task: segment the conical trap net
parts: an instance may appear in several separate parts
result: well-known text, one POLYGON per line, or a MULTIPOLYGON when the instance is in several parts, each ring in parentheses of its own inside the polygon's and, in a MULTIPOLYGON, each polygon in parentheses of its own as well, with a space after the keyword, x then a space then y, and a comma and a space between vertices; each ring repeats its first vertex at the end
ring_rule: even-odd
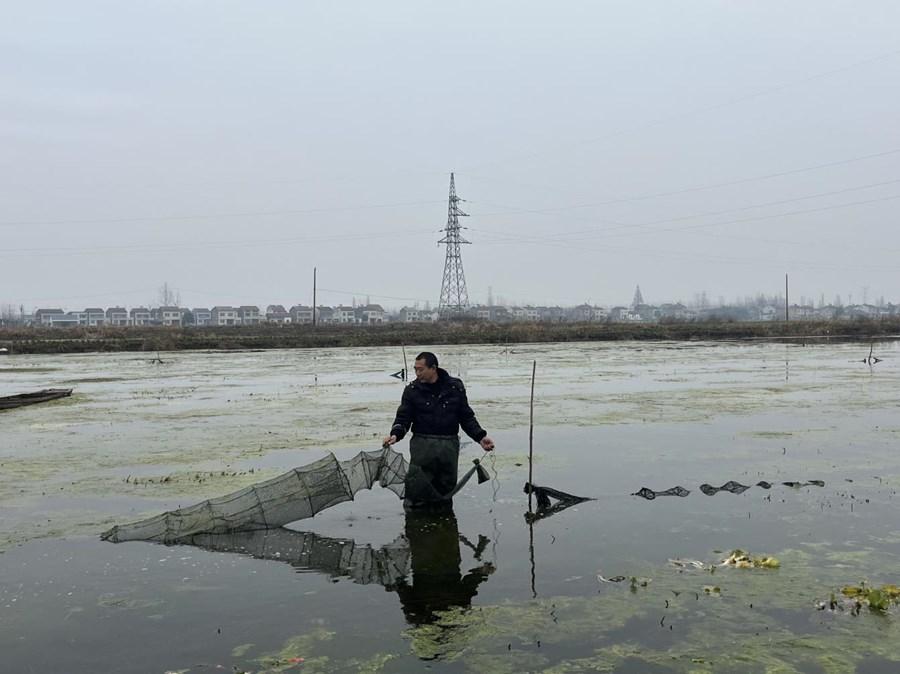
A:
POLYGON ((378 451, 362 452, 347 461, 339 461, 331 453, 319 460, 271 479, 189 507, 163 513, 157 516, 127 525, 116 526, 100 535, 102 539, 117 542, 135 540, 175 543, 199 534, 218 534, 276 528, 300 520, 308 518, 329 507, 350 500, 362 489, 371 489, 376 483, 402 497, 409 465, 403 455, 388 447, 378 451))

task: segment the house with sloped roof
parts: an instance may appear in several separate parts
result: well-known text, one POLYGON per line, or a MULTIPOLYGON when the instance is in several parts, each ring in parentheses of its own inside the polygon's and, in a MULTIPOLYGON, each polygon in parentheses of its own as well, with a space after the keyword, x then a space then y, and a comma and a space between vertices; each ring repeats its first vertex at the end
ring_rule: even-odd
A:
POLYGON ((105 316, 105 320, 106 324, 116 326, 126 326, 130 324, 128 312, 124 307, 111 307, 106 309, 105 316))
POLYGON ((261 319, 259 307, 250 305, 243 305, 238 308, 238 316, 242 325, 255 325, 260 323, 261 319))
POLYGON ((334 307, 333 319, 331 320, 336 323, 356 323, 357 321, 356 311, 355 307, 339 305, 340 306, 334 307))
POLYGON ((34 312, 34 323, 44 326, 52 326, 54 317, 60 317, 64 316, 66 312, 58 308, 52 308, 50 309, 39 309, 34 312))
POLYGON ((211 310, 211 314, 210 325, 221 326, 239 325, 240 321, 238 309, 230 306, 214 306, 211 310))
POLYGON ((79 312, 81 321, 83 325, 91 326, 92 327, 102 325, 105 323, 106 317, 106 313, 104 309, 100 308, 86 308, 83 312, 79 312))
POLYGON ((376 324, 385 322, 385 312, 382 306, 377 304, 367 304, 367 305, 356 308, 356 322, 366 324, 376 324))
POLYGON ((184 310, 178 307, 172 306, 164 306, 156 309, 156 319, 159 324, 167 326, 180 326, 182 323, 184 310))
POLYGON ((150 325, 152 321, 152 315, 150 309, 143 307, 138 307, 130 309, 130 319, 131 325, 138 326, 150 325))
POLYGON ((205 326, 210 324, 212 316, 211 310, 206 308, 195 308, 190 311, 193 317, 193 324, 197 326, 205 326))
POLYGON ((313 309, 311 306, 301 305, 295 305, 290 308, 289 315, 291 323, 296 324, 311 324, 313 321, 313 309))
POLYGON ((266 309, 265 320, 269 323, 284 324, 292 322, 290 313, 285 308, 283 305, 268 305, 266 309))

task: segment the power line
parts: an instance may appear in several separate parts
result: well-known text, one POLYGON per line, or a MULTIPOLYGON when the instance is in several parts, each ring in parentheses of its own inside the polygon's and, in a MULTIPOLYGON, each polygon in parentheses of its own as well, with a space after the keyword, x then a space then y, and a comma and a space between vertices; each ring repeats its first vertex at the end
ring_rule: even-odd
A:
MULTIPOLYGON (((736 179, 729 181, 708 184, 654 193, 609 199, 603 201, 541 209, 524 209, 509 212, 540 213, 546 213, 636 202, 733 186, 829 168, 900 153, 900 148, 890 150, 784 171, 736 179)), ((522 185, 528 189, 535 189, 540 186, 522 185)), ((483 202, 471 202, 496 207, 496 205, 483 202)))
MULTIPOLYGON (((562 238, 569 240, 585 240, 571 237, 572 235, 589 234, 599 234, 601 239, 610 235, 615 236, 634 233, 633 230, 650 228, 654 225, 672 222, 680 222, 693 219, 739 212, 796 202, 900 183, 900 178, 887 181, 883 181, 796 197, 792 198, 754 204, 732 209, 727 209, 697 213, 689 215, 630 224, 616 223, 602 231, 593 228, 557 234, 552 237, 538 237, 531 234, 530 238, 542 241, 558 241, 562 238), (628 230, 616 234, 617 230, 628 230)), ((703 223, 680 228, 654 228, 639 234, 702 228, 734 223, 792 215, 864 204, 893 199, 898 197, 886 197, 888 198, 852 202, 814 209, 762 216, 756 218, 732 220, 713 223, 703 223)), ((519 239, 522 235, 477 227, 476 231, 505 236, 509 239, 519 239)), ((544 214, 538 210, 537 214, 544 214)))
POLYGON ((425 298, 396 296, 376 294, 369 292, 362 292, 319 288, 320 291, 349 296, 360 297, 372 297, 380 299, 385 299, 407 301, 430 302, 431 300, 425 298))
POLYGON ((344 234, 266 239, 227 240, 194 242, 129 244, 113 246, 65 247, 44 247, 9 249, 0 251, 0 257, 12 254, 31 254, 38 253, 57 256, 62 255, 78 255, 116 252, 165 253, 179 250, 202 249, 220 249, 236 247, 264 247, 278 245, 301 243, 322 243, 379 239, 417 234, 422 235, 426 234, 419 228, 414 229, 393 230, 360 234, 344 234))
MULTIPOLYGON (((704 253, 677 251, 667 247, 665 251, 655 252, 642 245, 640 254, 668 258, 678 256, 706 261, 741 264, 752 264, 784 268, 785 261, 773 261, 771 257, 759 258, 742 258, 704 253)), ((599 247, 542 238, 538 239, 534 238, 528 239, 519 235, 506 234, 504 239, 488 243, 498 243, 507 246, 514 238, 517 242, 535 244, 544 247, 553 247, 588 252, 607 252, 611 250, 635 251, 633 246, 625 247, 605 246, 599 247)), ((705 227, 762 220, 837 209, 878 202, 900 199, 900 194, 876 199, 853 202, 825 207, 747 218, 704 224, 699 227, 705 227)), ((889 266, 877 266, 870 263, 859 266, 831 264, 799 261, 795 259, 790 262, 792 268, 803 268, 832 270, 837 269, 850 269, 868 271, 900 271, 900 264, 889 266)))
MULTIPOLYGON (((702 223, 679 228, 660 228, 652 229, 642 233, 677 232, 689 229, 700 229, 710 227, 759 221, 769 219, 821 212, 900 199, 900 194, 890 196, 844 203, 829 206, 791 211, 783 213, 735 219, 710 223, 702 223)), ((610 236, 621 236, 629 233, 621 232, 610 236)))
POLYGON ((283 215, 315 214, 319 213, 342 212, 361 210, 398 208, 437 204, 443 202, 432 200, 430 201, 406 202, 400 203, 306 209, 296 209, 264 211, 231 212, 211 214, 176 215, 164 216, 139 216, 99 219, 42 220, 22 221, 10 221, 0 222, 0 227, 10 227, 56 225, 101 224, 109 224, 143 222, 183 221, 228 218, 261 217, 283 215))
POLYGON ((701 107, 685 110, 606 134, 558 145, 551 149, 512 156, 494 161, 473 165, 469 169, 537 158, 555 153, 565 148, 582 147, 629 133, 660 125, 666 122, 732 106, 750 100, 758 98, 839 73, 893 57, 900 54, 900 50, 894 50, 835 68, 767 87, 758 91, 727 100, 701 107))
POLYGON ((64 301, 83 300, 87 300, 97 298, 107 297, 111 294, 119 296, 125 295, 126 296, 155 292, 159 290, 158 288, 146 288, 135 290, 123 290, 125 291, 116 290, 112 293, 109 292, 86 295, 82 295, 62 297, 26 298, 20 299, 17 303, 36 302, 64 301))
MULTIPOLYGON (((622 224, 612 229, 630 230, 634 228, 644 228, 668 222, 680 222, 693 219, 746 211, 825 197, 900 183, 900 179, 884 181, 846 188, 837 189, 803 196, 749 205, 732 209, 724 209, 717 211, 711 211, 672 218, 663 219, 632 225, 622 224)), ((652 232, 665 231, 682 231, 672 228, 651 229, 652 232)), ((573 234, 592 233, 594 229, 571 232, 567 234, 573 234)), ((682 229, 699 228, 707 225, 700 224, 682 229)))

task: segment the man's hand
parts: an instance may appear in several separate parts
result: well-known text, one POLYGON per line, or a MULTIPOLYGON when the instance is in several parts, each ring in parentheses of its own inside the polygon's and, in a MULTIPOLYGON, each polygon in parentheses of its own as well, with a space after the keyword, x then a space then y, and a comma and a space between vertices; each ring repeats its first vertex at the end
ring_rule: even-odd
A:
POLYGON ((481 447, 486 451, 491 451, 495 448, 495 444, 489 437, 485 436, 480 442, 481 447))
POLYGON ((392 445, 396 443, 398 438, 394 435, 389 435, 391 436, 386 436, 383 441, 383 447, 387 447, 392 445))

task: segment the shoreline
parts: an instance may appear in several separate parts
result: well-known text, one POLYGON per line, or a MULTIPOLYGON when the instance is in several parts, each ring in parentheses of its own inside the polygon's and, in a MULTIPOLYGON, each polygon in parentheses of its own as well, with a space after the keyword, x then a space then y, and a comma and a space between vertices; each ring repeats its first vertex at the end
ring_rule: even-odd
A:
POLYGON ((900 338, 900 317, 891 319, 839 321, 692 322, 640 323, 496 323, 473 321, 371 325, 291 325, 147 327, 0 328, 0 347, 9 350, 2 355, 110 352, 142 352, 200 350, 224 350, 397 346, 409 344, 455 345, 462 344, 506 344, 603 341, 853 341, 900 338))

